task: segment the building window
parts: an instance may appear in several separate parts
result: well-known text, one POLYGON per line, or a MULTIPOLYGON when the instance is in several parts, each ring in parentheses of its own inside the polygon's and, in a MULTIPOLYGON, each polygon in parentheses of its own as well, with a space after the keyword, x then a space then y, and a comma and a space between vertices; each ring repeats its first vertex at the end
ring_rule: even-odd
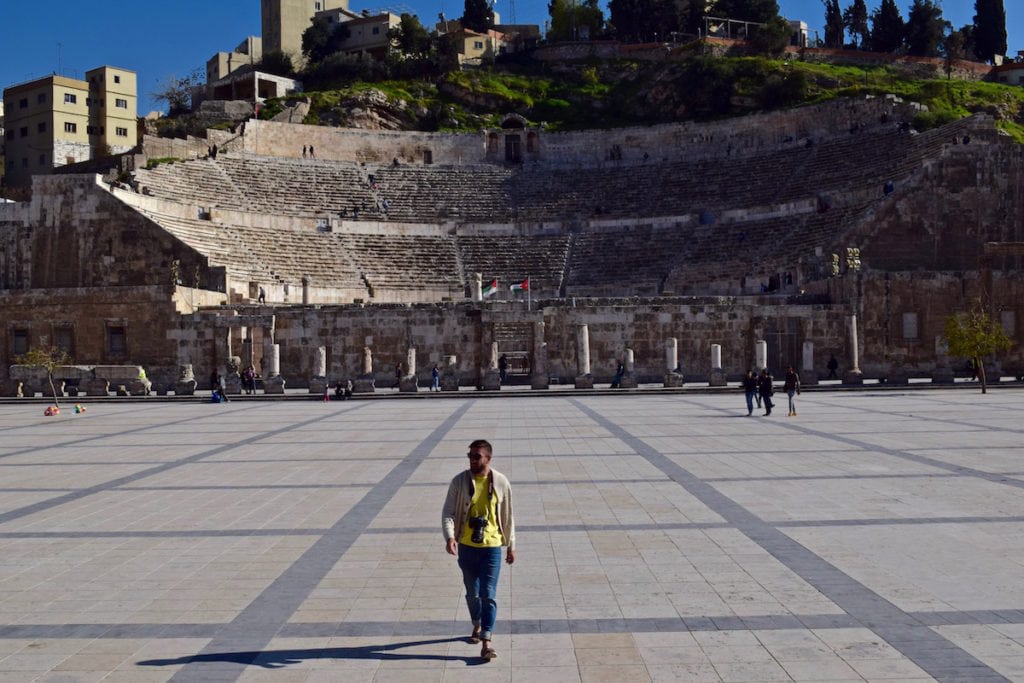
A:
POLYGON ((474 41, 474 49, 483 49, 484 46, 482 41, 474 41))
POLYGON ((28 159, 27 157, 23 157, 21 161, 22 168, 28 168, 29 164, 28 163, 28 159))
POLYGON ((128 135, 128 129, 123 127, 117 127, 116 130, 116 135, 119 137, 127 137, 128 135))
POLYGON ((119 84, 121 81, 121 77, 118 75, 114 75, 114 82, 115 84, 119 84))
POLYGON ((109 356, 114 357, 122 357, 127 354, 126 335, 126 331, 124 325, 108 325, 107 330, 107 351, 109 356))
POLYGON ((27 126, 25 127, 21 127, 19 130, 20 137, 27 137, 28 135, 28 128, 27 126))
POLYGON ((117 98, 115 103, 117 108, 122 108, 127 109, 128 107, 128 103, 126 99, 117 98))
POLYGON ((902 314, 902 335, 905 340, 914 340, 918 339, 918 314, 915 312, 907 312, 902 314))
POLYGON ((21 356, 28 352, 29 348, 29 335, 27 329, 14 329, 12 333, 12 355, 17 356, 21 356))
POLYGON ((46 101, 46 97, 45 93, 41 93, 37 95, 37 103, 40 104, 44 104, 46 101))
POLYGON ((77 104, 77 95, 70 93, 64 93, 64 104, 77 104))
POLYGON ((380 32, 380 27, 373 27, 372 31, 373 35, 378 35, 380 32))
POLYGON ((37 132, 41 133, 45 133, 46 129, 46 122, 40 122, 37 126, 37 132))
POLYGON ((56 327, 54 330, 54 346, 59 349, 65 352, 69 357, 73 358, 75 353, 74 342, 74 333, 72 327, 56 327))
POLYGON ((77 133, 77 124, 73 122, 65 122, 64 127, 65 132, 70 133, 77 133))
POLYGON ((19 100, 19 108, 23 109, 28 107, 28 100, 27 98, 23 98, 19 100))

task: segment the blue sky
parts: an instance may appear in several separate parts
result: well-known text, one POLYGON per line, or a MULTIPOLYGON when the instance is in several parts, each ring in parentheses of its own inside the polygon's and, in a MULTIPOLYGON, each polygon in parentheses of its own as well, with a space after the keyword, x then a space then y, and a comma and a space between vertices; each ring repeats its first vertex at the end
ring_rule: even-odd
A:
MULTIPOLYGON (((197 68, 204 70, 206 60, 217 51, 231 49, 247 35, 260 35, 259 0, 173 0, 167 3, 144 3, 113 0, 86 3, 79 0, 53 0, 39 4, 26 0, 4 0, 3 20, 0 24, 0 89, 57 71, 80 79, 87 69, 106 64, 135 70, 139 76, 140 115, 160 107, 150 96, 168 76, 183 76, 197 68)), ((463 0, 405 0, 389 6, 397 9, 410 8, 427 25, 432 25, 441 10, 451 17, 462 14, 463 0)), ((822 30, 824 12, 821 0, 778 0, 784 17, 804 20, 813 29, 822 30)), ((1024 1, 1005 0, 1010 55, 1024 49, 1024 1)), ((547 0, 514 0, 517 22, 542 24, 547 16, 547 0)), ((942 2, 945 17, 958 27, 973 20, 974 0, 946 0, 942 2)), ((512 0, 496 0, 496 9, 505 21, 509 20, 512 0)), ((351 0, 352 9, 375 8, 389 5, 351 0)), ((905 15, 912 0, 897 0, 905 15)), ((877 7, 879 0, 866 0, 870 11, 877 7)), ((850 0, 840 0, 841 7, 850 4, 850 0)))

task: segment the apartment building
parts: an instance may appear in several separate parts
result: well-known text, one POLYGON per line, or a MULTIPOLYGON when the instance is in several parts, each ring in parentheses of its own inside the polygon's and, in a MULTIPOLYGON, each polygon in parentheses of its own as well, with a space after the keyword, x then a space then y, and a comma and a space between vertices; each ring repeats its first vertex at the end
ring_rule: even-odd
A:
POLYGON ((296 66, 302 62, 302 34, 310 25, 313 18, 317 12, 336 9, 349 9, 349 0, 261 0, 261 13, 262 35, 264 53, 281 51, 291 56, 296 66))
POLYGON ((6 109, 4 133, 5 148, 5 183, 11 187, 30 185, 32 175, 47 174, 55 167, 128 151, 137 145, 137 77, 134 71, 108 66, 103 66, 86 72, 85 80, 53 75, 7 88, 3 92, 6 109))

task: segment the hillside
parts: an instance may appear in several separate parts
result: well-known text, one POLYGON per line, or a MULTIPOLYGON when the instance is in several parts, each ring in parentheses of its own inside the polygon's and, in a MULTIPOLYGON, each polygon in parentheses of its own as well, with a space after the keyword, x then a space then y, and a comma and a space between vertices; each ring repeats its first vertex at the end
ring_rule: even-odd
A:
POLYGON ((697 57, 657 62, 621 60, 607 61, 592 60, 557 64, 529 62, 503 64, 487 69, 449 73, 437 80, 358 82, 269 102, 260 112, 261 118, 270 118, 294 101, 308 99, 311 106, 305 123, 403 130, 475 130, 496 126, 503 115, 513 111, 550 130, 606 128, 677 121, 719 119, 761 111, 801 106, 837 98, 893 94, 929 107, 913 124, 921 131, 982 111, 994 116, 1002 130, 1024 144, 1024 88, 984 82, 910 79, 891 66, 864 67, 817 64, 752 57, 697 57))

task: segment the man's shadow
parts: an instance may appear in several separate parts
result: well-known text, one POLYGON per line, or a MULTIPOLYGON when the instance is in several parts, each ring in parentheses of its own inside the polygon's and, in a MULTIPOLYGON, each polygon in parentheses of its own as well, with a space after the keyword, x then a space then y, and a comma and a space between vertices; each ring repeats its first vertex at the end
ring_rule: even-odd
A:
POLYGON ((410 660, 435 661, 464 661, 468 667, 483 664, 487 661, 480 657, 427 654, 404 653, 392 652, 403 648, 451 642, 466 642, 465 638, 450 638, 414 641, 355 647, 243 651, 190 655, 177 658, 144 660, 137 662, 137 666, 173 666, 194 663, 233 663, 270 669, 276 669, 314 659, 336 659, 393 661, 410 660))

